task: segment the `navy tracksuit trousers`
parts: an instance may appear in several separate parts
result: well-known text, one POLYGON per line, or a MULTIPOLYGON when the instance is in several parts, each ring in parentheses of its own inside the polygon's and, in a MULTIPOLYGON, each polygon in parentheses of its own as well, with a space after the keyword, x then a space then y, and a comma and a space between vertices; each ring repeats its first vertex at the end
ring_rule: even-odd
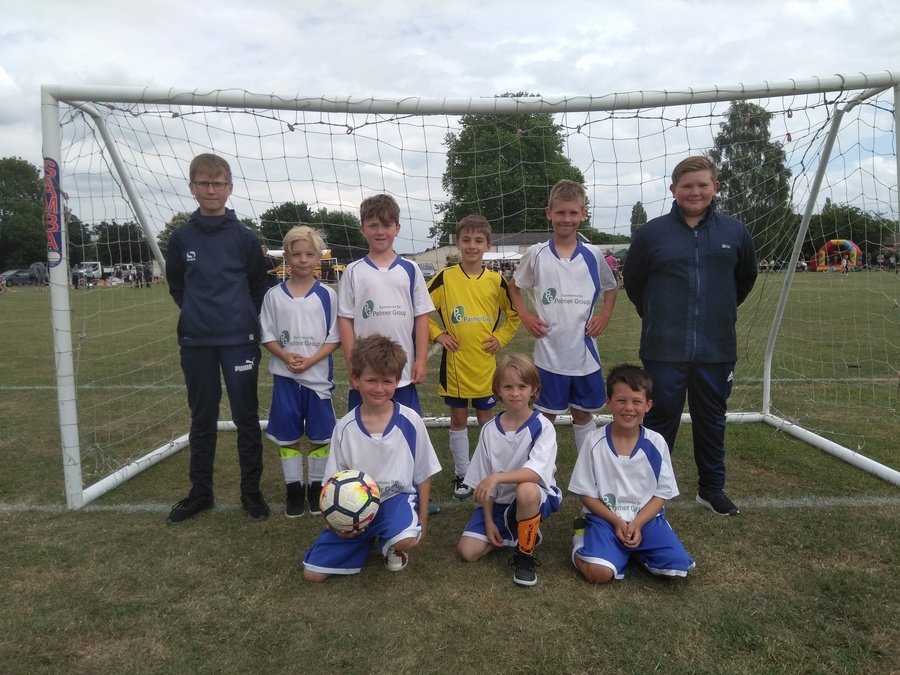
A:
POLYGON ((189 475, 192 486, 191 495, 200 496, 213 494, 213 467, 216 449, 217 427, 222 392, 221 381, 224 380, 231 408, 232 419, 237 428, 237 446, 241 476, 240 490, 242 495, 258 493, 263 464, 263 451, 262 436, 259 424, 257 383, 261 353, 258 344, 236 346, 181 347, 180 353, 191 415, 189 439, 191 452, 189 475))
POLYGON ((726 479, 725 462, 725 418, 728 399, 732 390, 734 363, 674 363, 644 360, 644 368, 653 380, 652 400, 654 405, 644 419, 644 426, 661 434, 673 452, 686 397, 689 407, 695 459, 698 471, 698 484, 700 488, 716 490, 724 488, 726 479))

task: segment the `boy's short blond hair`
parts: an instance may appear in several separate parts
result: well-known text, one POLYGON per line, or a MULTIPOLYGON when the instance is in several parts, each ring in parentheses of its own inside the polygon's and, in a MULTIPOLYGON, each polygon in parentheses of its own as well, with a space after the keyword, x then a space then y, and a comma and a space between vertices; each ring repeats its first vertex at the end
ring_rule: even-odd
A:
POLYGON ((191 162, 189 166, 189 180, 193 183, 198 173, 202 172, 211 177, 222 174, 228 184, 232 183, 232 176, 230 167, 227 161, 217 155, 210 153, 203 153, 195 157, 191 162))
POLYGON ((691 156, 680 161, 673 170, 671 179, 673 185, 677 185, 681 177, 686 173, 698 171, 709 171, 713 180, 717 181, 717 168, 713 161, 707 157, 702 155, 698 156, 691 156))
POLYGON ((490 245, 492 234, 492 229, 488 221, 485 217, 478 214, 470 214, 461 219, 458 224, 456 230, 457 242, 461 234, 468 232, 485 235, 490 245))
POLYGON ((386 194, 379 194, 367 198, 360 204, 360 214, 361 224, 372 218, 376 218, 381 222, 385 224, 395 224, 399 225, 400 211, 399 205, 394 198, 386 194))
POLYGON ((350 358, 351 374, 359 378, 367 367, 378 375, 394 376, 399 382, 402 376, 407 359, 406 352, 398 343, 385 336, 376 333, 359 339, 354 344, 350 358))
POLYGON ((291 228, 284 237, 283 242, 283 250, 285 255, 291 252, 291 246, 296 242, 308 242, 321 256, 321 252, 325 247, 325 242, 322 236, 319 232, 308 226, 303 225, 299 225, 291 228))
POLYGON ((562 179, 553 186, 550 192, 548 200, 548 207, 552 207, 555 201, 578 201, 584 209, 586 202, 586 192, 584 187, 581 183, 567 179, 562 179))
POLYGON ((621 364, 614 367, 609 373, 606 379, 606 390, 607 398, 611 398, 615 384, 622 383, 629 387, 633 391, 642 391, 648 400, 651 399, 653 383, 651 378, 644 369, 638 366, 630 364, 621 364))
POLYGON ((540 377, 537 369, 529 357, 523 354, 511 354, 501 358, 497 365, 492 382, 492 388, 494 395, 500 398, 500 389, 503 377, 511 371, 517 373, 522 382, 532 387, 533 391, 528 405, 532 406, 540 391, 540 377))

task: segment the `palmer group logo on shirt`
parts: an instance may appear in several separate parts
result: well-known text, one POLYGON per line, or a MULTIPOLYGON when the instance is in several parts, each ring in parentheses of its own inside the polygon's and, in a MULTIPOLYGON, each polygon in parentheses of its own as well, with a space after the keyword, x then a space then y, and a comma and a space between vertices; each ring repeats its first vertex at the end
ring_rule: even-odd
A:
POLYGON ((395 316, 404 317, 408 316, 408 311, 404 309, 399 305, 383 305, 376 308, 374 300, 366 300, 363 305, 361 314, 363 319, 369 319, 373 317, 395 316))
POLYGON ((491 322, 491 317, 487 316, 466 316, 464 305, 457 305, 451 313, 450 319, 452 324, 482 322, 491 322))
POLYGON ((543 305, 561 304, 566 305, 588 305, 592 304, 592 299, 588 298, 576 293, 559 293, 556 288, 549 287, 543 293, 541 299, 543 305))

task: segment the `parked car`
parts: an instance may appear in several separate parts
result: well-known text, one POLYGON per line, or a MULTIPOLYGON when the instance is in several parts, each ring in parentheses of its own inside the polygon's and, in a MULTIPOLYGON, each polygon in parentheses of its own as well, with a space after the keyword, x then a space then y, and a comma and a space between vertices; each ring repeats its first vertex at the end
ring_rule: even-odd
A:
POLYGON ((33 273, 30 269, 13 269, 5 271, 2 275, 6 278, 7 286, 27 286, 36 284, 36 279, 33 273))
POLYGON ((434 264, 430 262, 418 262, 417 264, 421 270, 426 281, 430 279, 435 276, 437 270, 434 264))

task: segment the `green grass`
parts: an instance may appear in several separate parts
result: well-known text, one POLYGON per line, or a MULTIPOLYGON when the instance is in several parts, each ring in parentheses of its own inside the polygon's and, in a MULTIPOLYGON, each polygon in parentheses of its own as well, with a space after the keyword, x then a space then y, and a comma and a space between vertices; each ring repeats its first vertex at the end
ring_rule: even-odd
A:
MULTIPOLYGON (((276 448, 267 442, 264 488, 275 513, 267 523, 250 523, 239 510, 233 436, 223 434, 216 466, 218 508, 176 528, 163 524, 168 507, 187 490, 187 452, 177 454, 78 512, 65 511, 48 294, 20 288, 0 297, 0 311, 6 339, 0 362, 0 658, 1 672, 412 672, 506 672, 833 673, 890 672, 900 669, 900 582, 900 490, 764 425, 731 425, 728 430, 729 491, 743 509, 739 519, 716 518, 692 503, 695 471, 685 433, 673 457, 683 496, 669 507, 670 520, 699 566, 685 582, 667 583, 631 566, 625 580, 599 589, 583 583, 569 563, 570 527, 578 505, 567 495, 562 510, 545 524, 537 588, 515 588, 505 553, 466 565, 452 554, 472 504, 454 502, 450 492, 446 432, 431 433, 445 471, 435 480, 435 495, 445 510, 432 519, 427 541, 401 575, 388 573, 374 554, 361 575, 317 585, 303 583, 297 561, 320 527, 312 517, 289 521, 281 515, 283 489, 276 448)), ((778 344, 787 356, 774 361, 773 409, 898 468, 897 381, 884 373, 900 364, 896 276, 860 272, 842 281, 838 275, 798 275, 778 344), (824 300, 849 309, 834 316, 820 312, 824 300)), ((163 289, 117 289, 72 293, 84 452, 97 475, 188 427, 174 341, 174 307, 163 289)), ((741 315, 741 357, 731 409, 756 410, 760 401, 761 356, 781 275, 765 275, 741 315)), ((623 294, 608 335, 599 342, 606 364, 635 359, 639 325, 623 294)), ((565 487, 575 457, 570 428, 559 428, 558 481, 565 487)), ((424 388, 426 410, 444 412, 428 384, 424 388)), ((520 333, 514 349, 531 352, 530 341, 520 333)), ((268 385, 262 377, 261 403, 268 404, 268 385)))

